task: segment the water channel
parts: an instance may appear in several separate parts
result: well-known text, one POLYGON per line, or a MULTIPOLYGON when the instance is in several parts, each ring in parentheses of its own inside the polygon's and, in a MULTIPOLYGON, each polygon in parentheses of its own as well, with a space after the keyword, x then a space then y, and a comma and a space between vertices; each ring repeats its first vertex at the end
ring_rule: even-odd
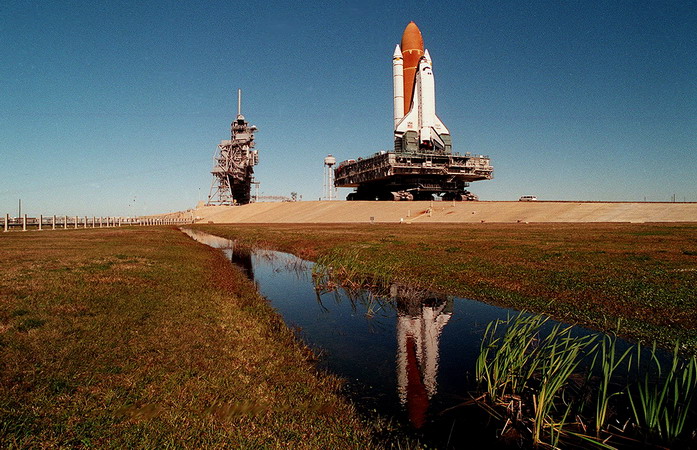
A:
MULTIPOLYGON (((320 365, 348 381, 349 396, 365 411, 375 410, 382 415, 395 418, 410 432, 431 445, 438 447, 471 443, 474 435, 482 445, 494 444, 495 428, 486 424, 488 416, 476 408, 460 408, 456 407, 470 398, 468 393, 474 389, 473 371, 484 331, 489 322, 515 315, 519 312, 463 298, 425 292, 399 285, 389 286, 377 294, 371 291, 349 292, 340 288, 325 292, 318 291, 311 277, 313 264, 286 253, 264 250, 236 252, 235 242, 186 228, 185 233, 200 242, 222 250, 231 261, 241 267, 256 284, 260 292, 282 316, 288 326, 297 330, 298 335, 320 356, 320 365)), ((584 335, 591 332, 577 326, 573 334, 584 335)))

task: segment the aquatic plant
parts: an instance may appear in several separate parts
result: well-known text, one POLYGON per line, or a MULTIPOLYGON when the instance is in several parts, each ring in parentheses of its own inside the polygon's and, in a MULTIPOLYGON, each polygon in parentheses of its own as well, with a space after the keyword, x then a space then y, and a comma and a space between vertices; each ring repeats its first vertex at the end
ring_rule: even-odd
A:
POLYGON ((592 335, 579 337, 571 336, 571 326, 563 328, 558 323, 540 344, 539 365, 539 387, 536 394, 532 395, 534 407, 533 440, 536 444, 541 442, 543 429, 550 428, 553 437, 564 427, 566 418, 570 412, 571 404, 567 403, 561 422, 555 422, 552 417, 551 412, 557 405, 556 401, 570 376, 578 366, 581 360, 582 353, 597 337, 592 335))
POLYGON ((633 345, 621 352, 617 350, 617 337, 604 335, 598 343, 598 335, 573 336, 571 326, 556 325, 542 338, 539 328, 548 321, 540 316, 530 316, 522 313, 514 317, 490 322, 485 331, 475 369, 475 376, 485 394, 474 401, 497 420, 505 421, 505 427, 518 425, 535 445, 557 447, 561 439, 581 441, 602 448, 615 448, 607 441, 620 435, 634 443, 632 429, 652 443, 672 444, 679 439, 691 439, 684 435, 692 413, 691 407, 697 388, 697 357, 681 358, 676 344, 670 366, 662 368, 655 344, 651 350, 648 365, 641 362, 642 347, 633 345), (614 399, 626 393, 633 414, 634 426, 610 429, 607 425, 614 399), (583 365, 588 372, 585 384, 570 383, 571 379, 578 379, 583 365), (636 383, 618 383, 618 377, 626 381, 637 371, 642 374, 636 383), (595 405, 587 417, 584 412, 583 404, 595 405), (593 428, 586 426, 589 420, 593 424, 593 428), (593 359, 589 365, 583 362, 593 359), (619 373, 622 367, 627 373, 619 373))
MULTIPOLYGON (((680 358, 678 351, 680 345, 675 346, 668 371, 663 376, 661 363, 656 354, 655 343, 651 351, 650 367, 635 387, 631 388, 629 398, 632 411, 637 424, 648 437, 665 441, 669 443, 675 441, 683 432, 697 385, 697 360, 695 356, 685 359, 680 358)), ((641 350, 638 344, 638 356, 641 350)), ((639 356, 636 361, 641 361, 639 356)))
POLYGON ((549 320, 540 316, 532 316, 521 313, 514 317, 489 323, 485 331, 480 353, 475 366, 475 377, 484 387, 491 403, 507 403, 508 415, 520 415, 522 406, 511 408, 511 401, 519 399, 525 393, 532 399, 534 415, 532 419, 532 438, 535 443, 541 443, 543 430, 548 430, 552 440, 556 442, 570 412, 571 405, 567 404, 561 420, 555 420, 550 412, 556 408, 561 391, 571 374, 579 364, 583 350, 595 340, 595 336, 571 337, 571 327, 562 327, 556 324, 545 338, 539 339, 540 328, 549 320), (502 325, 506 330, 501 337, 499 329, 502 325))
MULTIPOLYGON (((595 405, 595 425, 596 437, 600 437, 600 433, 605 427, 608 416, 608 409, 612 398, 622 394, 623 390, 611 392, 611 382, 617 369, 630 354, 632 347, 628 348, 623 354, 617 357, 616 340, 616 336, 604 335, 600 343, 599 350, 594 357, 591 366, 592 369, 599 360, 600 370, 600 378, 595 405)), ((631 365, 631 356, 630 356, 628 365, 631 365)))
POLYGON ((535 347, 536 337, 540 328, 548 319, 538 316, 525 315, 522 311, 517 316, 503 320, 497 320, 489 323, 485 331, 481 346, 480 354, 475 364, 475 375, 477 380, 486 385, 486 390, 492 402, 496 402, 506 394, 520 394, 536 369, 539 360, 536 356, 537 351, 535 347), (503 336, 497 337, 500 325, 505 326, 505 332, 503 336))

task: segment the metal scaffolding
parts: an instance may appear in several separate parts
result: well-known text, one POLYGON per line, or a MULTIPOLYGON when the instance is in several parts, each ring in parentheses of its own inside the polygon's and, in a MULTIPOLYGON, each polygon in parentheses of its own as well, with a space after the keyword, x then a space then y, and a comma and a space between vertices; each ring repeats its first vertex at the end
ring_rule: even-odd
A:
POLYGON ((255 149, 254 134, 258 129, 254 126, 250 126, 241 113, 241 90, 238 89, 238 106, 236 119, 231 123, 231 140, 222 140, 218 146, 214 160, 214 167, 212 171, 213 179, 208 199, 207 205, 225 205, 246 204, 252 202, 251 187, 254 182, 253 173, 253 166, 258 163, 258 153, 255 149))

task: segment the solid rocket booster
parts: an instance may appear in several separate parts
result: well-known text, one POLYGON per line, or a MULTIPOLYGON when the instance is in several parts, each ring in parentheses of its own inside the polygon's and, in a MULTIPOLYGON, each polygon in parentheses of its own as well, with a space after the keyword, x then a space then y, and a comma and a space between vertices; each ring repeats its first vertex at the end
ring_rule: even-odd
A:
POLYGON ((399 44, 397 45, 393 57, 393 75, 394 97, 394 124, 395 128, 404 115, 405 110, 404 101, 403 60, 399 44))
POLYGON ((428 51, 424 49, 423 39, 420 31, 414 22, 410 22, 405 29, 401 41, 401 48, 397 45, 393 58, 394 104, 395 137, 399 139, 409 132, 415 132, 418 136, 419 148, 432 149, 436 150, 446 148, 446 143, 443 138, 447 135, 447 141, 450 142, 449 131, 436 115, 435 108, 435 86, 430 55, 428 51))

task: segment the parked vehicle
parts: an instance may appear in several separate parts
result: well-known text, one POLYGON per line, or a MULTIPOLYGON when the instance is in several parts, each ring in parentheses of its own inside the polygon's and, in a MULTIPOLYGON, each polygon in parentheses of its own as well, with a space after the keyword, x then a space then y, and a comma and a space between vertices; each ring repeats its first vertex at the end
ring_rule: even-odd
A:
POLYGON ((524 195, 519 198, 519 201, 537 201, 537 197, 536 196, 528 195, 524 195))

